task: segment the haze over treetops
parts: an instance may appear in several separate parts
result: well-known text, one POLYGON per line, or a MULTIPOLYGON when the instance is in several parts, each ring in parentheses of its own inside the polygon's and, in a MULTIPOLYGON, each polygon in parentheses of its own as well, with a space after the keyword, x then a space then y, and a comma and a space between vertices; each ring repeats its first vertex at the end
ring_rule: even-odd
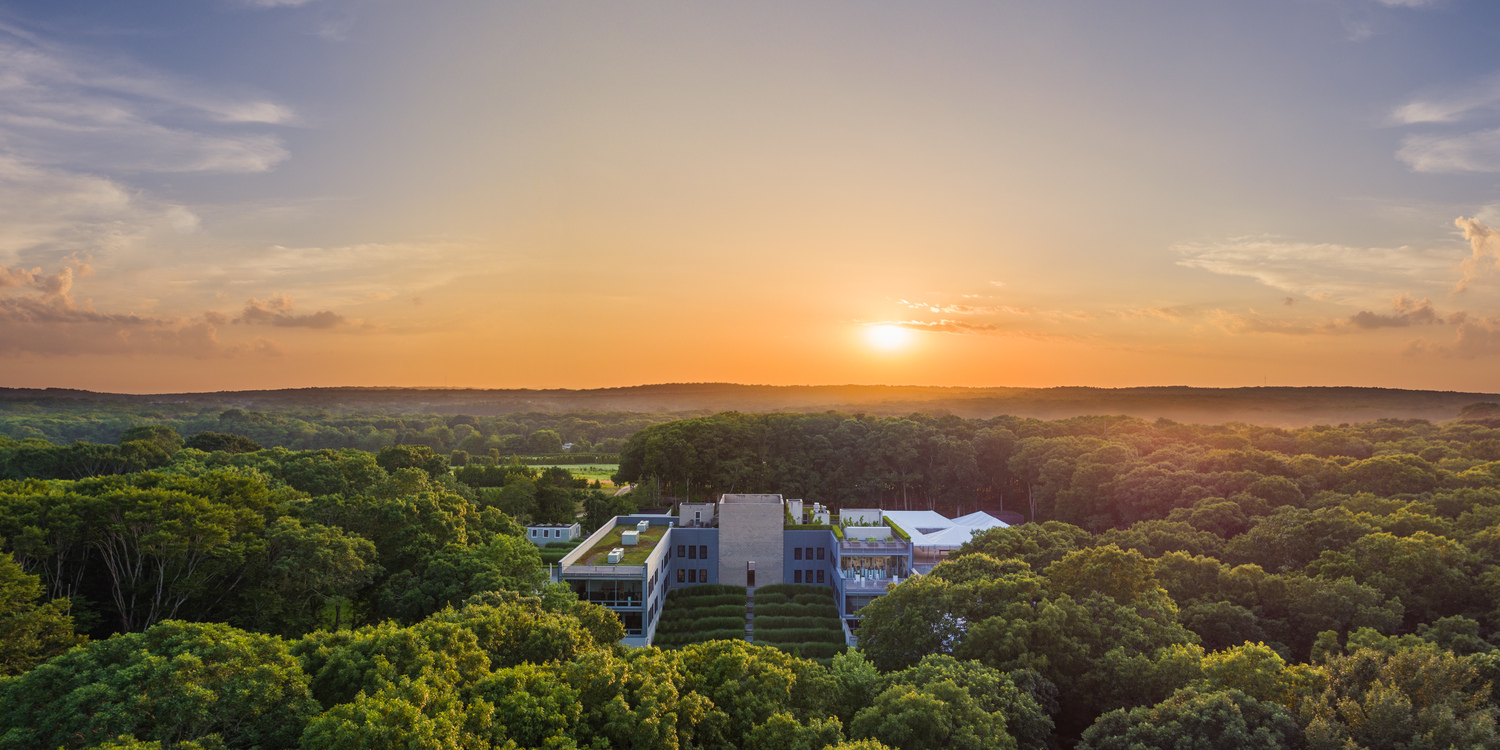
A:
POLYGON ((1488 392, 1500 390, 1500 230, 1500 5, 1482 0, 1271 0, 1253 3, 1146 2, 609 5, 327 0, 171 0, 145 5, 88 1, 0 6, 0 386, 151 393, 348 385, 587 388, 693 381, 778 384, 901 383, 932 386, 1344 385, 1488 392))

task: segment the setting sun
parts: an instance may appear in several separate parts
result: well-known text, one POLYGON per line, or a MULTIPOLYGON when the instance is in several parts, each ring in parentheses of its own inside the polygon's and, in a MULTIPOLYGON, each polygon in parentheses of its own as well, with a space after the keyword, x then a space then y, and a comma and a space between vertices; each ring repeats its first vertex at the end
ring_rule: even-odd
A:
POLYGON ((867 340, 874 348, 885 351, 894 351, 905 347, 911 340, 912 333, 909 329, 896 325, 884 324, 868 327, 866 334, 867 340))

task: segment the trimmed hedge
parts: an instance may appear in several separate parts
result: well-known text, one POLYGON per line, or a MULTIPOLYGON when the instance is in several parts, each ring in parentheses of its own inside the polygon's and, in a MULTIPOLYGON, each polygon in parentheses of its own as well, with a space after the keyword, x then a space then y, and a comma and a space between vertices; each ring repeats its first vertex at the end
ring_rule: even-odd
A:
POLYGON ((738 595, 731 594, 706 596, 674 597, 669 593, 666 602, 671 605, 691 610, 717 606, 732 605, 745 606, 747 598, 744 594, 738 595))
POLYGON ((743 599, 747 596, 747 587, 722 584, 699 584, 675 589, 669 591, 668 598, 689 598, 707 596, 737 595, 743 599))
POLYGON ((754 625, 757 630, 764 628, 769 630, 797 628, 817 628, 821 629, 834 628, 842 629, 837 618, 815 617, 755 616, 754 625))
POLYGON ((762 594, 758 592, 755 599, 757 606, 764 605, 791 603, 791 596, 780 593, 772 593, 762 594))
POLYGON ((681 646, 715 640, 744 640, 745 633, 744 627, 734 629, 728 629, 690 633, 671 633, 663 634, 658 632, 657 636, 653 639, 653 644, 660 647, 681 646))
POLYGON ((789 604, 757 605, 754 609, 754 614, 758 617, 762 616, 777 617, 820 617, 837 619, 839 615, 838 607, 830 603, 820 605, 798 604, 789 604))
POLYGON ((697 607, 684 609, 674 608, 664 608, 660 621, 662 623, 694 620, 704 618, 737 616, 743 618, 746 608, 744 604, 730 604, 707 607, 697 607))
POLYGON ((793 602, 797 604, 810 604, 814 605, 823 604, 830 604, 834 603, 834 597, 829 593, 827 594, 796 594, 793 598, 793 602))
POLYGON ((755 631, 755 639, 780 644, 819 642, 836 643, 845 643, 842 629, 816 628, 800 628, 764 630, 756 626, 755 631))
POLYGON ((756 593, 758 598, 762 593, 781 594, 792 596, 802 594, 820 594, 831 599, 833 595, 833 590, 827 586, 803 584, 782 583, 769 585, 758 588, 756 593))
POLYGON ((658 625, 657 633, 667 632, 676 633, 731 629, 737 627, 743 630, 745 623, 743 613, 738 617, 708 617, 690 620, 683 620, 670 623, 664 622, 658 625))

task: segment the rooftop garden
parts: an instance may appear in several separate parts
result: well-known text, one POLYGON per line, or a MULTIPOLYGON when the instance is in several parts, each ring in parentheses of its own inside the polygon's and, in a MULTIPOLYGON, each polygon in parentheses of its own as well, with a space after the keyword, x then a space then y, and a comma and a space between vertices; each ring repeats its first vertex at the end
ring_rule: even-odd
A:
POLYGON ((757 588, 755 595, 754 620, 754 637, 757 644, 770 646, 811 659, 827 659, 845 650, 846 644, 833 589, 822 586, 791 584, 776 584, 757 588))
POLYGON ((673 589, 668 593, 652 645, 664 648, 679 648, 688 644, 717 640, 743 640, 745 636, 747 594, 744 586, 706 584, 673 589))
POLYGON ((669 528, 662 526, 652 526, 645 532, 640 535, 638 543, 634 545, 626 545, 622 543, 623 532, 636 530, 634 524, 626 525, 622 524, 613 528, 578 561, 580 565, 602 566, 615 564, 620 565, 643 565, 669 528), (607 563, 607 554, 615 548, 623 548, 625 552, 623 558, 617 563, 607 563))

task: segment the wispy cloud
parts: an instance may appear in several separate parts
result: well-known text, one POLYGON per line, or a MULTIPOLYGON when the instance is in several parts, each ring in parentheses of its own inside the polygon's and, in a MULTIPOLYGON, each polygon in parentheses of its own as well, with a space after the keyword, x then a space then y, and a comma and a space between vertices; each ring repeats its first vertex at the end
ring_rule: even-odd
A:
POLYGON ((1436 290, 1447 286, 1456 259, 1450 251, 1407 247, 1385 248, 1365 248, 1341 245, 1294 242, 1274 237, 1250 237, 1211 243, 1183 243, 1172 248, 1180 257, 1178 264, 1223 275, 1252 278, 1269 287, 1302 296, 1352 305, 1367 305, 1413 289, 1436 290))
POLYGON ((885 325, 894 325, 910 329, 935 332, 959 334, 990 334, 1000 331, 996 325, 985 323, 975 323, 963 321, 945 319, 933 322, 912 320, 908 321, 890 321, 885 325))
POLYGON ((125 61, 99 59, 82 50, 51 43, 15 27, 0 25, 0 149, 28 163, 80 167, 93 171, 194 172, 263 172, 286 159, 288 153, 276 135, 225 126, 258 126, 293 123, 297 117, 288 107, 258 97, 230 97, 200 90, 187 81, 125 61))
POLYGON ((1467 86, 1444 89, 1412 100, 1396 108, 1391 117, 1392 123, 1404 125, 1428 123, 1450 123, 1459 121, 1475 114, 1491 112, 1500 107, 1500 74, 1494 74, 1467 86))
POLYGON ((1500 128, 1456 135, 1413 135, 1405 138, 1396 156, 1414 171, 1428 173, 1489 172, 1500 171, 1500 128))
POLYGON ((1030 310, 1009 306, 982 306, 959 304, 938 305, 901 299, 900 303, 910 308, 941 314, 972 315, 986 315, 1006 313, 1026 315, 1030 310))

